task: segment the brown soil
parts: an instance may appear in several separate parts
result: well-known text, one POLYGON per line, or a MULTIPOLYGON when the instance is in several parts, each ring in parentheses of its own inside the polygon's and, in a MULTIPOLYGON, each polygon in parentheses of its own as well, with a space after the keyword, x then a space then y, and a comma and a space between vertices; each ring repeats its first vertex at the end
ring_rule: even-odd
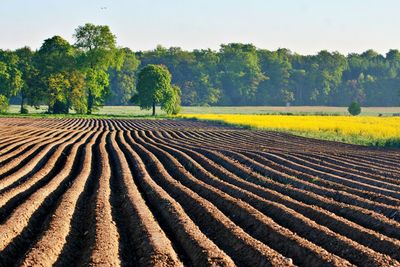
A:
POLYGON ((371 148, 304 138, 282 133, 246 130, 212 125, 201 122, 174 120, 42 119, 16 118, 0 118, 0 266, 243 266, 400 266, 400 150, 371 148))

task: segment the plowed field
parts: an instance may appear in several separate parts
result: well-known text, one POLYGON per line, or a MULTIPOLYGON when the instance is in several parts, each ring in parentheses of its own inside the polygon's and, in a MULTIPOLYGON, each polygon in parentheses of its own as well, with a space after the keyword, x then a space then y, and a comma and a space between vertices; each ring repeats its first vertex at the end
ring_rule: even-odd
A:
POLYGON ((46 119, 45 119, 0 118, 0 266, 209 266, 400 266, 400 150, 376 149, 297 137, 288 134, 264 131, 255 131, 216 126, 200 122, 169 120, 46 119))

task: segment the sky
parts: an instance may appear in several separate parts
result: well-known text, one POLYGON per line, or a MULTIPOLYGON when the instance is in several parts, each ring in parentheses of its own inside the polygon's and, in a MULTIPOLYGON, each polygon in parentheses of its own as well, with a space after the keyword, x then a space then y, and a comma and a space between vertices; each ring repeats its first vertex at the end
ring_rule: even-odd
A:
POLYGON ((315 54, 321 50, 336 51, 346 54, 354 52, 360 53, 368 49, 373 49, 383 54, 390 49, 400 49, 400 1, 396 0, 196 0, 25 0, 0 0, 0 49, 15 49, 26 45, 37 50, 46 38, 59 35, 73 43, 74 29, 88 22, 101 25, 108 25, 116 36, 118 45, 122 47, 128 47, 135 51, 153 49, 159 44, 166 47, 177 46, 187 50, 209 48, 218 51, 220 44, 233 42, 252 43, 259 48, 274 50, 280 48, 287 48, 294 52, 302 54, 315 54))

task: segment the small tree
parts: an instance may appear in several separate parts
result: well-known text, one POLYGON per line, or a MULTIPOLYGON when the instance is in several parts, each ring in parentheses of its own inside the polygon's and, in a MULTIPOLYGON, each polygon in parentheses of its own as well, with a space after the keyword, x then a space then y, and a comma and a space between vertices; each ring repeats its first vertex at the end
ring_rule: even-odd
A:
POLYGON ((360 114, 361 112, 361 107, 359 103, 354 101, 349 105, 348 110, 348 111, 352 116, 356 116, 360 114))
POLYGON ((181 91, 179 87, 174 85, 172 85, 170 89, 166 93, 164 98, 161 104, 161 109, 166 111, 167 114, 173 114, 175 115, 179 113, 181 109, 180 105, 181 103, 181 91))
POLYGON ((155 109, 156 105, 160 104, 162 109, 168 114, 178 114, 180 107, 180 89, 176 86, 171 85, 171 75, 166 66, 149 64, 138 73, 137 94, 133 97, 133 101, 139 104, 140 108, 148 110, 152 108, 152 115, 155 116, 155 109))

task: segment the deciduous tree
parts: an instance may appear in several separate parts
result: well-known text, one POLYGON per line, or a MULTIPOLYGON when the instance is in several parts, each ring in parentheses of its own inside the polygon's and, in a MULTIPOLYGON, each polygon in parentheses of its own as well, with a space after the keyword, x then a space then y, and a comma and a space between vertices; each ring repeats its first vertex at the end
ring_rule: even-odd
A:
POLYGON ((150 64, 143 68, 138 74, 137 93, 133 100, 143 109, 152 109, 152 114, 154 117, 156 113, 155 109, 156 105, 160 104, 162 109, 169 114, 175 114, 179 112, 180 96, 180 91, 178 87, 171 85, 171 75, 166 67, 161 65, 156 65, 150 64))
POLYGON ((87 99, 87 113, 91 114, 94 108, 103 104, 105 100, 105 96, 109 95, 108 88, 108 69, 113 66, 119 69, 123 61, 123 54, 118 52, 116 48, 116 37, 113 35, 108 26, 102 25, 96 25, 89 23, 78 27, 75 32, 74 37, 76 41, 75 46, 81 51, 80 58, 80 64, 87 76, 86 80, 87 82, 85 87, 87 99))
POLYGON ((20 91, 23 86, 22 72, 18 68, 18 58, 15 54, 10 51, 4 51, 0 50, 0 95, 2 96, 3 108, 7 104, 10 97, 16 96, 20 91))

